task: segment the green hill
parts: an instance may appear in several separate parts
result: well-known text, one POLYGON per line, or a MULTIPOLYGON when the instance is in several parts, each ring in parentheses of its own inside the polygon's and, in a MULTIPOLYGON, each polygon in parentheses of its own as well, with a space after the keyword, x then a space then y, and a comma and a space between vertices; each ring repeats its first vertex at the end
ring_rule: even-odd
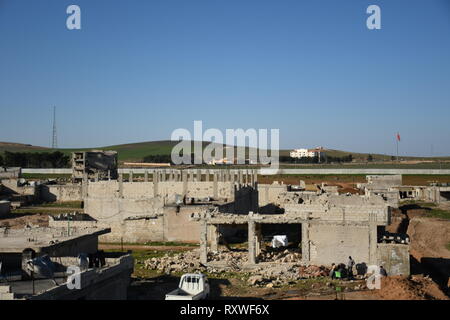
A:
MULTIPOLYGON (((145 156, 152 155, 169 155, 172 149, 179 141, 172 141, 164 140, 162 141, 154 141, 107 146, 91 148, 73 148, 67 149, 63 148, 55 149, 69 155, 72 151, 86 151, 95 149, 104 150, 113 150, 118 152, 120 162, 137 162, 141 161, 145 156)), ((17 143, 0 142, 0 154, 5 151, 16 152, 50 152, 55 150, 49 148, 17 143)), ((328 149, 323 151, 328 155, 335 157, 342 157, 351 154, 355 160, 365 161, 368 157, 368 153, 359 153, 328 149)), ((401 156, 402 159, 407 160, 450 160, 450 157, 407 157, 401 156)), ((372 154, 373 161, 387 161, 391 160, 391 155, 376 154, 372 154)), ((290 151, 291 150, 280 150, 280 155, 288 156, 290 151)), ((210 143, 204 142, 203 141, 203 148, 210 143)), ((237 152, 238 147, 235 147, 235 155, 237 152)), ((248 156, 248 147, 245 152, 248 156)))

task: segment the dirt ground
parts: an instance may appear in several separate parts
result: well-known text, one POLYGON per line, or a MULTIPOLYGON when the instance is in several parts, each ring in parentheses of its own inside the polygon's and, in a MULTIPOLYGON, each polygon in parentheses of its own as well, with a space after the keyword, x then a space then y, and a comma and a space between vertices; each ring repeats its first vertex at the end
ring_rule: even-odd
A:
POLYGON ((36 225, 44 227, 49 225, 49 218, 47 214, 38 213, 36 214, 15 214, 13 213, 8 216, 0 220, 0 227, 4 227, 8 226, 12 229, 20 229, 26 226, 27 224, 32 225, 36 225))

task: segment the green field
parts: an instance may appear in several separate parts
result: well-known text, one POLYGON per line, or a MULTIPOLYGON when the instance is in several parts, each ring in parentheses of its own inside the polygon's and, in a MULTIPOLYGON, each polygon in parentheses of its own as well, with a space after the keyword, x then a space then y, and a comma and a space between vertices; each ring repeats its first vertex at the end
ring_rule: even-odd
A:
MULTIPOLYGON (((86 151, 95 149, 104 150, 113 150, 118 152, 119 161, 124 162, 137 162, 142 161, 145 156, 152 155, 169 155, 178 141, 171 141, 166 140, 162 141, 154 141, 107 146, 88 148, 69 148, 67 149, 61 148, 57 150, 69 155, 75 151, 86 151)), ((379 168, 423 168, 438 169, 450 168, 450 163, 440 163, 436 162, 412 164, 399 164, 391 159, 391 155, 377 154, 372 154, 373 162, 386 162, 384 163, 334 164, 320 164, 316 165, 306 164, 282 165, 283 168, 317 168, 321 167, 328 168, 356 167, 379 168)), ((0 142, 0 154, 5 151, 16 152, 50 152, 55 150, 50 148, 35 146, 24 144, 0 142)), ((368 153, 359 153, 328 149, 324 152, 331 157, 343 157, 351 154, 356 161, 363 162, 367 161, 368 153)), ((450 157, 409 157, 401 156, 400 158, 404 160, 417 160, 450 161, 450 157)), ((288 156, 291 150, 280 150, 280 156, 288 156)), ((248 155, 248 149, 247 147, 244 154, 248 155)), ((204 142, 203 147, 210 143, 204 142)), ((239 148, 235 147, 235 154, 239 148)))

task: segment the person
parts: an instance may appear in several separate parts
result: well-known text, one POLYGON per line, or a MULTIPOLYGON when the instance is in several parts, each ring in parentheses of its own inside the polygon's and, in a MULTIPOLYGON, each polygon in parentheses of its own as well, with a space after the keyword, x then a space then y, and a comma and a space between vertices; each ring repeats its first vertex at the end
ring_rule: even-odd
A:
POLYGON ((355 265, 355 261, 353 260, 351 256, 349 256, 349 259, 347 264, 348 274, 348 280, 353 279, 353 266, 355 265))
POLYGON ((331 278, 332 279, 336 279, 335 270, 336 272, 336 267, 335 263, 332 263, 331 269, 329 275, 331 278))
POLYGON ((383 266, 380 266, 379 273, 381 276, 387 277, 387 273, 385 269, 384 270, 383 266))
POLYGON ((336 278, 340 278, 341 279, 345 278, 346 271, 345 266, 343 263, 340 263, 337 267, 336 274, 337 272, 336 278))

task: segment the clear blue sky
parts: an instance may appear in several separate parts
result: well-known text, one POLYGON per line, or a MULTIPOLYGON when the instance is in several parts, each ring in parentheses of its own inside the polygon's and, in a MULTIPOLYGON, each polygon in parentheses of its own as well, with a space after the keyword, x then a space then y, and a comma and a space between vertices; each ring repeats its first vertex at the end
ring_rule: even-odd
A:
POLYGON ((51 145, 52 106, 57 105, 58 142, 60 147, 91 147, 152 140, 169 140, 172 130, 182 127, 192 130, 194 120, 203 120, 205 128, 280 128, 281 148, 321 146, 352 151, 395 154, 395 135, 398 130, 401 135, 400 153, 407 155, 440 155, 450 155, 450 0, 357 0, 353 1, 283 0, 70 0, 0 0, 0 141, 11 141, 46 146, 51 145), (71 4, 80 5, 82 12, 82 30, 70 31, 66 29, 66 7, 71 4), (373 31, 366 29, 366 8, 371 4, 380 5, 382 12, 382 29, 373 31))

